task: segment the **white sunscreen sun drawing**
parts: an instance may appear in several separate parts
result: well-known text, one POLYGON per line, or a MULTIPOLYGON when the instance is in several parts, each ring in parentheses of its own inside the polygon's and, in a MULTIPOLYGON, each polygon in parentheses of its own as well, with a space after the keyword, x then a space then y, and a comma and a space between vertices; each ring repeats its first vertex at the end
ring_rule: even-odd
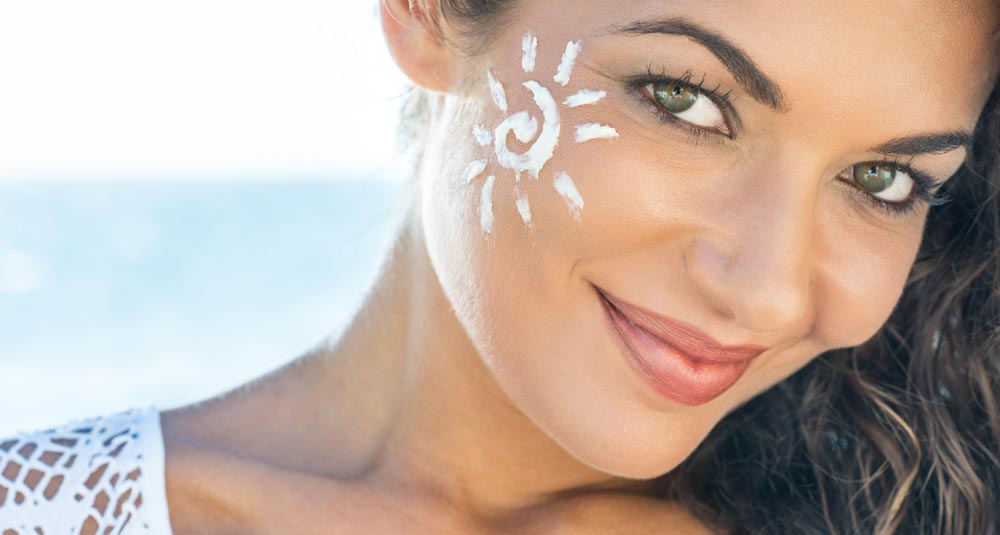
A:
MULTIPOLYGON (((503 84, 494 77, 490 69, 487 74, 490 93, 494 104, 505 117, 493 130, 481 124, 473 127, 472 135, 478 145, 493 148, 496 163, 501 167, 512 171, 515 181, 514 193, 516 209, 525 225, 531 227, 532 217, 529 199, 519 186, 522 176, 526 173, 534 180, 538 180, 542 170, 554 155, 562 130, 559 107, 548 88, 535 80, 525 81, 522 85, 532 94, 534 102, 541 112, 541 120, 525 111, 508 114, 507 94, 503 84), (520 143, 531 144, 524 152, 512 152, 508 146, 508 138, 511 133, 520 143)), ((552 184, 554 189, 564 200, 572 216, 580 222, 584 201, 572 178, 564 171, 560 170, 553 173, 552 184)), ((496 175, 489 175, 483 184, 479 211, 481 227, 484 234, 492 234, 494 221, 493 204, 496 175)), ((567 43, 562 59, 552 80, 564 88, 570 83, 574 66, 581 49, 581 40, 567 43)), ((575 126, 573 140, 579 144, 595 140, 619 138, 616 128, 598 123, 586 123, 575 126)), ((534 73, 538 49, 538 39, 529 31, 523 36, 521 69, 527 74, 534 73)), ((582 89, 568 97, 562 104, 570 108, 597 104, 607 96, 604 90, 582 89)), ((465 169, 464 182, 468 184, 485 174, 490 160, 484 159, 471 162, 465 169)))

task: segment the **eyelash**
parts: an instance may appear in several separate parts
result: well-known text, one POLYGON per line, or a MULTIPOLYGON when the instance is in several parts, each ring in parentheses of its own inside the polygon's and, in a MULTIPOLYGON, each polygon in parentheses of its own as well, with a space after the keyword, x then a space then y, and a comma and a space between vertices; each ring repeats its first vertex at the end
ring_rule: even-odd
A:
POLYGON ((705 77, 696 83, 692 82, 694 75, 691 71, 687 71, 678 78, 667 76, 663 73, 657 74, 652 71, 652 64, 648 64, 646 74, 626 78, 624 84, 631 94, 636 95, 641 104, 650 107, 662 124, 667 124, 684 129, 693 139, 696 144, 704 136, 711 136, 721 140, 733 139, 738 130, 738 121, 733 120, 733 108, 729 97, 731 91, 720 91, 721 84, 711 88, 705 87, 705 77), (694 92, 704 95, 720 108, 727 126, 732 134, 728 135, 694 125, 663 109, 645 93, 644 88, 649 85, 659 83, 672 83, 682 85, 694 92), (735 129, 733 123, 737 123, 735 129))
MULTIPOLYGON (((703 136, 711 136, 721 141, 733 139, 739 131, 740 123, 734 112, 730 97, 731 91, 720 91, 721 84, 713 88, 705 88, 705 76, 696 83, 691 82, 694 75, 691 71, 687 71, 678 78, 666 76, 663 72, 655 74, 650 63, 645 74, 626 78, 624 84, 629 93, 636 96, 642 104, 650 108, 661 123, 685 130, 696 145, 703 136), (664 109, 648 96, 644 88, 656 83, 669 83, 678 84, 705 96, 718 106, 726 122, 730 135, 700 127, 677 117, 672 113, 664 109)), ((947 204, 951 199, 946 195, 930 192, 943 183, 915 170, 908 164, 902 164, 897 160, 882 159, 884 160, 859 163, 849 167, 848 171, 859 165, 869 165, 890 166, 898 172, 907 174, 914 181, 914 191, 906 201, 902 202, 887 201, 865 191, 851 179, 846 181, 869 206, 892 216, 903 217, 916 212, 917 202, 924 202, 932 207, 947 204)))
POLYGON ((872 165, 892 167, 898 172, 906 174, 914 181, 914 190, 906 201, 900 202, 887 201, 865 191, 853 180, 844 180, 858 195, 872 207, 889 215, 902 217, 915 213, 918 202, 923 202, 932 207, 946 204, 952 200, 948 195, 937 192, 931 193, 933 189, 940 186, 944 183, 934 179, 922 172, 915 170, 908 164, 903 164, 895 159, 882 159, 884 160, 859 163, 848 168, 845 172, 850 172, 855 166, 868 166, 872 165))

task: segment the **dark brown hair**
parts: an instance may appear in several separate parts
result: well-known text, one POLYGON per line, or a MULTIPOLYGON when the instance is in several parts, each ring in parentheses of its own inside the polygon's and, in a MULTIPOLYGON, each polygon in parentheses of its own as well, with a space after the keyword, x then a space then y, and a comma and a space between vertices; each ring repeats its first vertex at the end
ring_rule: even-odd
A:
MULTIPOLYGON (((723 419, 684 463, 655 481, 660 496, 682 502, 696 517, 731 534, 847 534, 1000 535, 1000 314, 997 291, 1000 280, 1000 166, 1000 112, 996 87, 979 120, 975 141, 967 161, 946 188, 951 202, 931 209, 921 247, 902 296, 888 321, 872 339, 858 347, 825 352, 796 374, 753 399, 723 419)), ((459 32, 458 47, 471 55, 483 47, 516 7, 517 0, 440 0, 438 6, 415 0, 433 25, 447 19, 459 32)), ((409 131, 422 120, 419 93, 407 110, 409 131)))

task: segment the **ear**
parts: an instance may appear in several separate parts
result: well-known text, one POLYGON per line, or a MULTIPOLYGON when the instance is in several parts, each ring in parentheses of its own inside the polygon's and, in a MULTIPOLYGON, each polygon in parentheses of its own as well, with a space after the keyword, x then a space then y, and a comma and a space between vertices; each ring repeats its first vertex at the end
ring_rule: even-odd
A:
POLYGON ((382 26, 389 49, 395 61, 402 71, 417 85, 438 92, 446 92, 452 87, 457 64, 457 58, 448 47, 435 25, 433 9, 437 8, 437 0, 381 0, 381 16, 382 26))

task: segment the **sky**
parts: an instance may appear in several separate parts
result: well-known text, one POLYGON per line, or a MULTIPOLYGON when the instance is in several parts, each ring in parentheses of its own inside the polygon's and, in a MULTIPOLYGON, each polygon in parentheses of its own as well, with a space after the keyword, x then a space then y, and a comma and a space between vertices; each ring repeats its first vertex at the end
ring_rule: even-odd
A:
POLYGON ((381 174, 394 158, 393 137, 405 79, 395 67, 383 41, 377 18, 377 0, 32 0, 28 2, 0 2, 0 176, 0 180, 105 180, 111 177, 130 180, 286 174, 324 176, 348 170, 381 174))
POLYGON ((397 115, 406 86, 385 48, 376 19, 377 0, 35 0, 0 4, 0 434, 146 405, 170 408, 210 397, 268 372, 338 333, 361 303, 400 211, 396 194, 407 163, 393 148, 397 115))

